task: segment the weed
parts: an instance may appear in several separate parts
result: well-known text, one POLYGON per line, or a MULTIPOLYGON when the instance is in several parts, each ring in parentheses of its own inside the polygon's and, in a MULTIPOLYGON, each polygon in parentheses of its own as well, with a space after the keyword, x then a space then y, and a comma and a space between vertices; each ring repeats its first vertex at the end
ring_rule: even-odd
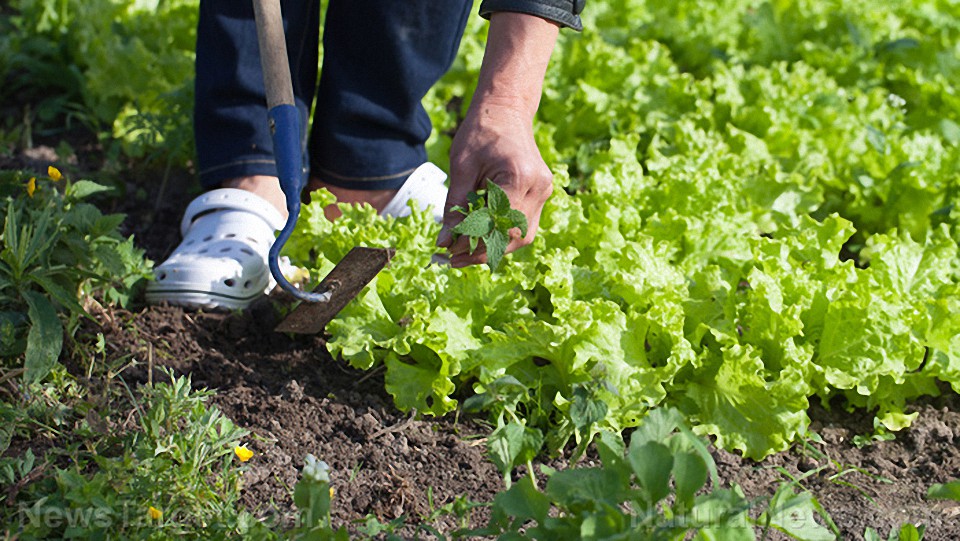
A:
MULTIPOLYGON (((824 463, 824 465, 809 472, 802 478, 806 478, 810 474, 824 472, 829 466, 836 472, 826 476, 826 480, 832 483, 854 489, 870 502, 875 503, 871 495, 864 489, 858 485, 845 479, 854 474, 858 474, 880 483, 890 484, 894 481, 881 475, 873 474, 862 468, 837 461, 810 444, 810 442, 823 443, 818 435, 811 433, 810 440, 803 440, 801 452, 810 455, 819 463, 824 463)), ((788 472, 781 468, 777 468, 780 473, 793 478, 788 472)))
POLYGON ((549 539, 600 538, 667 540, 684 539, 694 533, 698 538, 755 539, 754 529, 759 527, 764 533, 775 530, 797 539, 835 539, 834 534, 816 522, 815 515, 824 517, 825 513, 808 493, 795 494, 791 483, 784 483, 757 519, 747 513, 753 506, 738 488, 721 488, 715 464, 704 443, 683 425, 680 414, 674 410, 653 410, 632 435, 628 446, 617 434, 603 430, 595 441, 602 466, 556 471, 543 468, 548 477, 545 490, 539 491, 531 478, 524 477, 494 499, 490 522, 485 528, 467 532, 471 535, 490 535, 510 538, 509 532, 524 531, 525 538, 549 539), (713 489, 705 491, 709 479, 713 489))
MULTIPOLYGON (((49 476, 24 487, 17 498, 16 516, 7 518, 20 523, 20 539, 76 537, 93 538, 108 536, 118 538, 174 537, 232 538, 249 535, 261 538, 273 535, 237 505, 244 468, 236 458, 235 449, 247 433, 206 403, 212 392, 192 390, 189 377, 175 377, 168 372, 169 382, 141 388, 138 429, 118 438, 106 438, 99 444, 74 446, 54 456, 56 464, 49 476)), ((5 459, 0 465, 0 476, 15 481, 28 477, 33 467, 32 453, 28 451, 21 459, 5 459)))
POLYGON ((873 422, 874 428, 873 432, 855 435, 852 439, 852 443, 859 448, 881 442, 894 440, 896 436, 882 424, 878 418, 874 418, 873 422))
POLYGON ((117 232, 124 216, 103 214, 84 199, 108 189, 89 180, 68 181, 53 166, 46 177, 29 176, 21 171, 0 172, 0 218, 3 224, 0 258, 0 348, 7 358, 23 356, 24 381, 34 384, 46 378, 56 363, 62 348, 64 331, 72 337, 80 317, 89 317, 78 299, 98 295, 108 302, 127 305, 149 276, 150 264, 130 238, 125 239, 117 232), (64 184, 62 191, 55 188, 57 184, 64 184))
POLYGON ((519 228, 521 237, 526 236, 528 225, 526 217, 521 211, 512 208, 507 194, 496 184, 488 179, 486 190, 468 193, 468 208, 458 207, 451 209, 465 215, 463 220, 452 229, 455 241, 461 235, 468 237, 471 254, 478 249, 479 241, 483 240, 490 270, 495 272, 506 252, 510 237, 509 233, 512 228, 519 228))
POLYGON ((864 534, 865 541, 922 541, 925 531, 925 527, 906 523, 897 528, 897 527, 892 528, 886 540, 877 532, 872 528, 867 528, 864 534))

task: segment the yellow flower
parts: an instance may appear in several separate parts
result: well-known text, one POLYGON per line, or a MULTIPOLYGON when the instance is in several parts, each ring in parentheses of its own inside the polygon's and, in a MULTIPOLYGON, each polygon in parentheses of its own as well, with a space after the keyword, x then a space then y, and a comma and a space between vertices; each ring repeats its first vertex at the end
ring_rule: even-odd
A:
POLYGON ((62 177, 61 172, 55 167, 51 165, 48 168, 47 172, 49 177, 54 181, 59 181, 62 177))
POLYGON ((335 491, 333 487, 331 486, 329 489, 329 494, 331 499, 334 497, 335 491))
POLYGON ((33 197, 34 193, 36 189, 36 179, 35 177, 31 177, 27 184, 26 189, 28 196, 33 197))
POLYGON ((285 276, 291 283, 300 284, 306 283, 310 278, 310 273, 307 269, 299 267, 294 267, 293 270, 286 275, 285 276))
POLYGON ((149 506, 148 511, 148 516, 152 519, 157 520, 161 519, 163 515, 162 511, 152 506, 149 506))
POLYGON ((254 456, 254 452, 250 450, 244 445, 239 446, 235 447, 234 452, 241 462, 245 462, 254 456))

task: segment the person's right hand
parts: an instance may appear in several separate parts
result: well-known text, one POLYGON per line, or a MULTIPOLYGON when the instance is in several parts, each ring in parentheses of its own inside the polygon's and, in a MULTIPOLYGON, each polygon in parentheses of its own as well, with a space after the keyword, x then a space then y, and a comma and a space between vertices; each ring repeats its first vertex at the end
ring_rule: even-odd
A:
POLYGON ((454 206, 467 207, 467 193, 483 188, 486 182, 495 182, 506 192, 512 207, 524 213, 528 222, 528 232, 522 238, 518 229, 512 231, 507 253, 531 243, 536 235, 543 206, 552 191, 552 173, 544 162, 536 146, 533 134, 533 119, 539 105, 544 76, 559 30, 555 23, 532 15, 509 12, 500 12, 492 14, 487 44, 476 91, 466 117, 456 133, 451 150, 451 183, 446 202, 443 226, 437 242, 438 246, 449 248, 452 255, 451 264, 456 267, 486 262, 486 253, 481 250, 470 254, 468 238, 452 241, 452 228, 463 219, 462 213, 451 211, 454 206))
POLYGON ((551 171, 543 160, 535 143, 529 113, 517 107, 514 102, 499 103, 495 100, 484 100, 473 104, 454 138, 451 150, 450 188, 445 207, 443 228, 438 239, 438 246, 450 248, 452 266, 459 267, 486 262, 486 254, 482 248, 470 254, 468 239, 464 237, 453 243, 451 229, 464 217, 460 212, 450 211, 455 206, 468 208, 467 193, 485 188, 486 182, 493 182, 502 188, 509 198, 512 207, 522 212, 527 218, 528 228, 525 236, 521 237, 519 229, 511 230, 507 253, 531 243, 536 234, 542 209, 553 188, 551 171))

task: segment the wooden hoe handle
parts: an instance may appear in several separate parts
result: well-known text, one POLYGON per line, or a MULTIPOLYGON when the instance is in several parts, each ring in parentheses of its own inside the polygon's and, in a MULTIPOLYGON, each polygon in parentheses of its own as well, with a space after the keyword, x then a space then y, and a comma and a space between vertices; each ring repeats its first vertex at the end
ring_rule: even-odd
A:
POLYGON ((253 0, 259 47, 268 108, 283 104, 288 105, 295 105, 280 4, 280 0, 253 0))

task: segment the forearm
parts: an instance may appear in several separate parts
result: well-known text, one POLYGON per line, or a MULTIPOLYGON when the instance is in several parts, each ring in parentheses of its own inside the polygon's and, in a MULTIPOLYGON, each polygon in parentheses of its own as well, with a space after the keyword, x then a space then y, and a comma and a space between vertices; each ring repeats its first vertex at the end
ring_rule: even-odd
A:
POLYGON ((555 23, 539 17, 515 12, 499 12, 491 15, 486 48, 473 101, 477 107, 490 103, 513 108, 532 119, 539 105, 545 73, 559 32, 559 26, 555 23))

